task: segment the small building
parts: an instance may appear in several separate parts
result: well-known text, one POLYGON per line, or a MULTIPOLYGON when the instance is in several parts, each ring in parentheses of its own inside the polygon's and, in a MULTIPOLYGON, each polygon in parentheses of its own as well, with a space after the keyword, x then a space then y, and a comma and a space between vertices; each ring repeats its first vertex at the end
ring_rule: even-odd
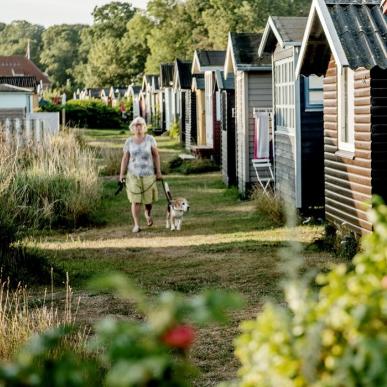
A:
POLYGON ((196 117, 195 102, 196 104, 195 96, 191 89, 192 85, 192 73, 191 75, 192 62, 177 60, 175 62, 173 88, 177 97, 177 109, 179 121, 179 125, 181 129, 180 139, 186 150, 191 150, 192 136, 196 137, 196 117))
POLYGON ((252 162, 254 155, 254 138, 255 128, 254 109, 261 109, 265 108, 270 109, 272 106, 272 73, 271 58, 265 55, 261 60, 258 56, 258 48, 261 42, 262 34, 252 33, 229 33, 227 52, 224 68, 225 77, 228 79, 229 74, 234 75, 235 81, 235 108, 236 130, 236 146, 237 180, 238 188, 241 194, 245 195, 250 186, 257 182, 256 176, 252 162))
POLYGON ((328 221, 339 226, 345 225, 356 233, 362 234, 372 231, 372 226, 367 216, 367 211, 371 197, 376 194, 387 200, 387 27, 387 16, 383 14, 379 0, 337 0, 333 1, 313 0, 301 47, 295 76, 315 74, 324 77, 324 158, 325 214, 328 221))
POLYGON ((111 106, 112 106, 112 102, 110 96, 110 88, 103 88, 101 89, 100 90, 100 97, 101 101, 105 103, 106 105, 111 106))
POLYGON ((274 136, 275 188, 285 202, 290 206, 301 210, 305 213, 313 209, 322 208, 324 204, 324 189, 323 182, 324 168, 323 145, 323 105, 322 78, 313 76, 308 78, 303 77, 295 79, 295 68, 298 58, 299 50, 307 21, 306 17, 274 17, 269 17, 259 49, 259 55, 272 54, 273 66, 273 92, 274 136))
POLYGON ((33 91, 29 88, 24 88, 12 85, 6 84, 0 84, 0 120, 13 119, 17 118, 21 119, 25 119, 27 114, 33 112, 33 91))
POLYGON ((222 177, 226 186, 233 186, 237 184, 237 176, 236 172, 237 168, 236 161, 236 141, 235 118, 235 95, 234 74, 229 74, 226 80, 223 71, 216 70, 215 74, 216 108, 217 119, 220 120, 221 128, 221 146, 222 152, 221 163, 222 177))
POLYGON ((192 66, 192 72, 193 76, 204 74, 204 94, 199 101, 197 97, 197 104, 201 104, 204 102, 204 107, 205 121, 203 122, 201 114, 202 112, 197 105, 198 124, 197 126, 198 130, 197 134, 198 140, 197 147, 191 148, 194 152, 200 148, 204 148, 211 152, 213 159, 220 164, 221 152, 221 144, 220 121, 216 121, 216 114, 215 107, 216 101, 214 85, 215 85, 215 70, 223 71, 225 56, 225 51, 209 51, 195 50, 192 66))
POLYGON ((131 100, 132 102, 132 108, 133 116, 134 118, 140 116, 140 98, 141 86, 135 85, 130 85, 127 90, 126 94, 127 98, 131 100))
POLYGON ((42 72, 31 60, 24 56, 20 55, 12 55, 10 56, 0 56, 0 77, 35 77, 38 84, 40 84, 43 89, 47 89, 52 85, 47 75, 42 72))
POLYGON ((161 116, 162 128, 164 132, 170 129, 171 125, 175 122, 177 114, 176 103, 176 98, 175 91, 173 87, 174 75, 175 67, 173 63, 160 64, 160 86, 162 98, 161 111, 161 116))
POLYGON ((155 128, 161 128, 160 119, 160 94, 159 79, 159 75, 155 74, 147 74, 149 75, 144 75, 140 98, 140 105, 142 105, 142 117, 146 120, 147 124, 151 125, 155 128))

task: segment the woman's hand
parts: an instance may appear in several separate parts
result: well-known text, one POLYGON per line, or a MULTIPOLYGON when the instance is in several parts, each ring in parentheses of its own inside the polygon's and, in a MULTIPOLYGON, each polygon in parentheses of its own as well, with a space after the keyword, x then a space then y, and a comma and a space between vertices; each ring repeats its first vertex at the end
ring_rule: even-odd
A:
POLYGON ((161 181, 159 180, 163 180, 163 176, 162 176, 161 172, 157 172, 156 175, 156 180, 161 181))

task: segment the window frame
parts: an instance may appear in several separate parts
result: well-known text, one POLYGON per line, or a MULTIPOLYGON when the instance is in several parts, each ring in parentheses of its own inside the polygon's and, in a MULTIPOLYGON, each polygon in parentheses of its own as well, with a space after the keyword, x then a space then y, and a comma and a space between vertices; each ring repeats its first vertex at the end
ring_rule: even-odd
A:
MULTIPOLYGON (((312 103, 310 100, 310 92, 313 91, 322 91, 323 93, 323 83, 322 83, 321 88, 311 87, 310 84, 310 76, 308 77, 304 76, 304 90, 305 106, 305 110, 308 111, 322 111, 324 106, 324 96, 322 96, 322 102, 320 103, 312 103)), ((315 76, 318 78, 322 78, 322 82, 324 77, 319 77, 315 76)))
POLYGON ((355 71, 347 67, 337 67, 337 116, 338 138, 338 149, 344 151, 355 153, 355 102, 354 98, 355 86, 355 71))

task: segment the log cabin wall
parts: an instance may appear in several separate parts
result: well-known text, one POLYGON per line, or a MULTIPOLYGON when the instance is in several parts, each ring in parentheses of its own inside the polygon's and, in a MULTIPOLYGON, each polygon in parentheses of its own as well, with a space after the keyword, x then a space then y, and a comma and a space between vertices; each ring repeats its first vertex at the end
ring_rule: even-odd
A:
POLYGON ((355 74, 355 150, 354 157, 346 157, 338 151, 337 71, 335 62, 332 57, 324 81, 324 152, 325 192, 325 211, 327 220, 339 226, 344 223, 351 229, 360 235, 372 231, 372 224, 368 221, 366 212, 369 206, 363 204, 371 199, 372 192, 371 169, 371 113, 370 109, 371 103, 370 71, 365 69, 356 69, 355 74))
POLYGON ((370 111, 371 115, 372 135, 372 193, 380 196, 387 202, 387 70, 383 70, 379 68, 374 68, 371 72, 371 106, 370 111))

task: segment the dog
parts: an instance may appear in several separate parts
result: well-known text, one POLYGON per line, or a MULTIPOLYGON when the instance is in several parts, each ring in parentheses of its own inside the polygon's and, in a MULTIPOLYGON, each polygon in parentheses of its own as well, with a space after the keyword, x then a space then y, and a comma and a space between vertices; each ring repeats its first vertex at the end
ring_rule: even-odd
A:
POLYGON ((181 229, 184 213, 188 212, 190 207, 188 201, 184 198, 180 198, 172 199, 172 196, 170 192, 168 184, 164 182, 165 186, 165 191, 168 198, 168 204, 166 216, 166 228, 172 231, 176 231, 174 230, 180 231, 181 229))

